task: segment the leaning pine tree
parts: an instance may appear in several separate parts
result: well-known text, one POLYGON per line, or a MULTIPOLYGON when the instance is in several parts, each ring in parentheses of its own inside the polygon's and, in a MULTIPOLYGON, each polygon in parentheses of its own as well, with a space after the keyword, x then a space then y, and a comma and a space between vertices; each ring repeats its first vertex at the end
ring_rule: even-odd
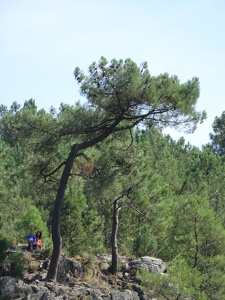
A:
POLYGON ((150 127, 156 124, 163 126, 174 126, 185 125, 189 132, 194 131, 197 123, 202 121, 205 117, 205 112, 198 112, 194 109, 199 95, 199 82, 197 78, 190 80, 185 83, 181 84, 176 76, 170 76, 166 73, 155 77, 151 76, 147 67, 147 63, 143 63, 139 68, 131 59, 124 60, 113 60, 109 63, 103 56, 98 63, 93 63, 89 68, 89 75, 85 76, 77 67, 74 73, 76 79, 80 85, 81 94, 86 97, 90 105, 93 110, 91 114, 87 111, 80 129, 81 142, 73 144, 65 164, 55 202, 52 224, 53 252, 47 278, 56 281, 58 263, 60 255, 61 246, 60 227, 60 212, 67 183, 75 158, 84 150, 102 141, 112 134, 122 130, 128 130, 141 123, 145 126, 150 127))
MULTIPOLYGON (((110 63, 102 56, 100 61, 89 66, 89 75, 84 75, 77 67, 74 72, 75 78, 80 86, 81 94, 86 97, 88 104, 82 105, 78 103, 74 106, 61 105, 60 113, 44 114, 42 111, 30 114, 28 110, 24 108, 18 115, 24 120, 17 124, 18 133, 20 137, 25 129, 24 139, 30 129, 29 139, 37 133, 42 132, 39 148, 42 152, 46 147, 49 158, 52 152, 51 147, 56 148, 57 143, 63 143, 65 151, 70 149, 65 160, 60 162, 58 166, 52 170, 48 169, 56 163, 50 165, 50 159, 41 172, 46 181, 55 174, 60 174, 60 180, 54 204, 52 223, 53 254, 46 279, 56 281, 58 265, 61 251, 60 216, 64 196, 69 178, 71 175, 76 157, 84 154, 84 150, 97 144, 118 131, 129 130, 139 124, 148 128, 155 126, 165 127, 170 126, 174 127, 183 126, 189 132, 193 132, 199 122, 203 121, 205 117, 205 112, 197 112, 195 108, 199 93, 199 83, 198 77, 181 84, 176 76, 170 76, 166 73, 158 76, 151 76, 145 62, 139 68, 130 58, 124 61, 113 59, 110 63)), ((33 104, 29 103, 33 112, 33 104)))

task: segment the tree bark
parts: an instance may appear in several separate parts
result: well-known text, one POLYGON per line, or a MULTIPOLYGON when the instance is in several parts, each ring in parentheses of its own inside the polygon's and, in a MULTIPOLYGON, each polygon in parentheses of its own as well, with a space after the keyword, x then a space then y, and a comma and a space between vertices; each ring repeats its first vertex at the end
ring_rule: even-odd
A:
POLYGON ((114 202, 113 214, 113 218, 112 235, 111 239, 112 255, 112 263, 111 270, 112 274, 116 275, 118 270, 118 250, 117 239, 119 220, 119 216, 118 218, 120 207, 118 206, 119 198, 117 198, 114 202))
POLYGON ((116 126, 121 120, 122 116, 115 121, 113 125, 101 134, 94 138, 80 144, 74 144, 71 148, 70 153, 66 161, 64 169, 61 178, 58 190, 55 201, 54 206, 52 221, 52 230, 53 252, 49 268, 48 273, 45 280, 53 281, 57 281, 57 273, 62 244, 60 232, 60 218, 61 210, 67 184, 75 158, 79 155, 79 150, 86 149, 100 142, 109 136, 114 131, 116 126))
POLYGON ((55 281, 57 280, 57 273, 59 261, 61 250, 62 244, 60 230, 60 217, 61 209, 65 192, 67 184, 76 155, 77 157, 78 151, 78 145, 74 144, 72 147, 64 168, 63 174, 62 174, 58 190, 55 201, 54 206, 52 221, 52 234, 53 248, 53 252, 48 272, 46 279, 48 280, 55 281))

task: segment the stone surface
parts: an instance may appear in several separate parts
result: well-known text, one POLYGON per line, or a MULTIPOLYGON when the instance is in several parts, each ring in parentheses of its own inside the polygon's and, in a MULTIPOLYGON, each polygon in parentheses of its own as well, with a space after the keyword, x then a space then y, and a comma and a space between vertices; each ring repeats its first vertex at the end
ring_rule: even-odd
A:
POLYGON ((13 278, 9 276, 3 276, 5 277, 0 277, 0 298, 7 297, 12 297, 12 300, 14 296, 15 297, 18 291, 17 285, 17 281, 13 278))
POLYGON ((147 269, 150 273, 159 275, 165 272, 166 268, 166 263, 159 259, 147 256, 143 257, 141 257, 141 258, 137 260, 133 260, 129 262, 129 266, 130 268, 135 270, 139 270, 143 268, 147 269))
POLYGON ((63 283, 64 282, 69 282, 69 277, 72 276, 75 278, 76 278, 80 277, 83 272, 83 269, 81 264, 80 263, 70 259, 64 257, 60 257, 60 262, 59 262, 57 278, 57 282, 63 283))
MULTIPOLYGON (((128 266, 121 272, 119 272, 117 278, 108 273, 108 278, 106 273, 102 273, 100 269, 93 269, 92 277, 89 278, 89 282, 85 276, 84 268, 81 263, 71 259, 61 256, 58 275, 58 282, 49 282, 44 280, 48 263, 44 263, 40 260, 40 267, 36 273, 29 274, 22 281, 8 276, 0 277, 0 299, 34 300, 54 300, 52 299, 61 300, 87 299, 96 300, 153 300, 149 298, 138 284, 135 278, 133 271, 142 268, 147 268, 151 273, 160 274, 165 271, 165 264, 159 259, 148 257, 143 257, 138 260, 133 261, 124 257, 120 260, 128 266), (129 289, 127 289, 127 285, 129 282, 129 289)), ((109 260, 110 254, 96 258, 96 266, 103 264, 109 265, 110 261, 109 260)))
POLYGON ((138 300, 140 299, 138 295, 139 294, 133 291, 127 290, 121 290, 123 291, 118 291, 114 292, 111 294, 111 298, 109 299, 116 300, 138 300))
POLYGON ((144 300, 149 300, 152 298, 145 297, 143 292, 139 293, 135 291, 127 290, 122 290, 112 291, 106 290, 99 286, 95 284, 85 284, 85 286, 81 286, 84 284, 75 284, 71 287, 62 285, 57 283, 42 282, 29 284, 26 284, 21 281, 18 281, 8 276, 0 278, 0 299, 10 299, 33 300, 51 300, 56 299, 60 300, 79 299, 103 300, 144 300))

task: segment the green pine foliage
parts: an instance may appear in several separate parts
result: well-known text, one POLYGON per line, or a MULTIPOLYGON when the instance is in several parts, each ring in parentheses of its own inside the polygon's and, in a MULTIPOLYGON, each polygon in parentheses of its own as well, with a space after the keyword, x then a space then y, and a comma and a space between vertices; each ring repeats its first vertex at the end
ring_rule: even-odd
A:
POLYGON ((0 238, 0 276, 11 276, 15 277, 22 278, 26 268, 26 259, 23 252, 18 250, 14 253, 10 253, 8 254, 7 255, 6 250, 8 250, 11 245, 11 241, 10 240, 6 238, 2 238, 1 240, 0 238))
POLYGON ((10 240, 6 238, 2 238, 1 240, 0 238, 0 262, 1 264, 4 260, 6 255, 5 252, 10 246, 10 240))
POLYGON ((81 191, 80 192, 78 187, 76 190, 73 186, 68 192, 65 199, 62 212, 62 236, 64 243, 64 248, 68 253, 69 255, 73 256, 87 252, 93 254, 101 253, 104 251, 103 236, 102 234, 104 221, 104 217, 98 215, 96 208, 91 206, 87 204, 87 200, 81 191))
POLYGON ((23 278, 23 276, 27 266, 27 262, 23 252, 21 251, 17 251, 14 253, 10 253, 5 259, 3 264, 5 268, 4 269, 6 270, 3 270, 4 274, 3 276, 10 276, 18 278, 23 278))
POLYGON ((42 232, 42 241, 45 245, 46 246, 51 244, 50 237, 50 235, 47 227, 47 223, 43 220, 41 212, 33 205, 30 205, 27 209, 20 217, 15 223, 16 223, 16 227, 18 231, 18 242, 23 243, 26 241, 26 237, 32 232, 35 234, 38 231, 42 232))
POLYGON ((141 227, 138 234, 134 240, 133 243, 133 253, 134 253, 139 257, 146 256, 146 255, 154 257, 156 255, 157 245, 157 240, 155 236, 152 233, 150 229, 150 227, 149 229, 146 223, 145 225, 141 227))
MULTIPOLYGON (((63 239, 63 250, 70 256, 110 252, 112 227, 112 216, 114 200, 120 197, 119 204, 118 244, 119 254, 136 257, 148 255, 160 258, 168 263, 168 273, 161 276, 150 274, 144 270, 138 275, 149 294, 160 299, 181 299, 218 300, 223 299, 225 292, 225 202, 225 174, 223 133, 224 112, 221 117, 216 119, 213 126, 215 134, 211 136, 212 144, 204 146, 201 150, 186 143, 183 138, 177 141, 162 134, 159 124, 152 125, 150 118, 146 123, 149 127, 116 132, 101 143, 79 154, 74 163, 67 187, 61 215, 61 235, 63 239)), ((37 109, 34 100, 26 101, 22 108, 14 102, 10 109, 1 106, 0 113, 0 208, 0 261, 11 267, 12 275, 21 277, 25 268, 21 253, 5 257, 5 249, 20 243, 26 244, 26 236, 32 231, 42 231, 44 243, 48 251, 52 247, 51 234, 51 227, 54 199, 65 161, 73 143, 85 142, 87 138, 96 136, 95 129, 102 130, 98 125, 96 116, 102 119, 102 125, 110 126, 110 120, 118 111, 116 95, 103 97, 106 87, 110 92, 113 88, 112 77, 105 78, 97 89, 95 67, 103 79, 105 71, 115 73, 117 68, 119 87, 123 90, 122 107, 126 112, 126 118, 120 126, 126 126, 129 119, 133 116, 138 117, 139 112, 137 108, 129 108, 129 88, 123 88, 130 71, 135 73, 129 80, 136 103, 139 88, 145 81, 149 89, 143 88, 143 97, 151 92, 154 106, 160 104, 156 95, 167 96, 172 84, 177 92, 170 100, 175 102, 181 93, 189 102, 196 98, 198 93, 198 83, 196 79, 180 86, 177 78, 170 78, 167 73, 156 78, 143 69, 143 78, 138 72, 137 67, 129 60, 125 63, 114 60, 111 67, 106 67, 107 63, 102 57, 99 65, 93 64, 90 69, 91 78, 84 77, 78 69, 74 75, 82 81, 82 92, 90 101, 91 106, 82 106, 79 102, 72 106, 61 104, 59 112, 52 108, 49 112, 37 109), (192 85, 194 95, 188 100, 188 91, 192 85), (163 81, 166 85, 158 89, 163 81), (135 77, 140 76, 139 80, 135 82, 135 77)), ((185 101, 178 106, 181 112, 185 112, 185 101)), ((163 116, 166 125, 169 121, 169 113, 163 116)), ((194 113, 194 118, 199 120, 201 116, 194 113)), ((143 103, 147 106, 147 97, 143 103)))
POLYGON ((159 299, 171 299, 169 300, 184 299, 206 300, 208 299, 203 290, 201 290, 201 286, 204 281, 204 275, 195 268, 191 268, 184 258, 178 255, 169 264, 167 273, 161 276, 149 273, 146 269, 142 269, 137 276, 141 281, 141 283, 145 288, 147 293, 151 296, 155 296, 159 299))

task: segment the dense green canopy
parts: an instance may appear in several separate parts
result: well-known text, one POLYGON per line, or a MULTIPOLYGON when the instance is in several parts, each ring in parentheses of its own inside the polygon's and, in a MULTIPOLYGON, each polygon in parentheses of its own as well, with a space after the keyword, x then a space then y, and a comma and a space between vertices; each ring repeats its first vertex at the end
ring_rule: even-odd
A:
MULTIPOLYGON (((108 252, 111 246, 111 237, 113 222, 113 202, 118 199, 119 223, 116 245, 120 254, 135 256, 155 256, 176 265, 183 266, 191 281, 181 273, 177 278, 171 270, 171 279, 174 284, 179 283, 186 297, 187 289, 195 299, 219 299, 225 292, 225 284, 220 279, 224 271, 225 241, 224 167, 222 134, 224 114, 215 120, 213 127, 215 134, 211 134, 212 144, 204 146, 201 150, 186 143, 183 138, 175 142, 170 136, 164 136, 160 129, 165 126, 183 127, 188 131, 193 131, 198 123, 203 121, 205 113, 196 111, 196 105, 199 94, 199 83, 197 77, 181 84, 176 76, 166 74, 151 76, 146 63, 138 67, 131 59, 107 62, 105 58, 101 58, 99 62, 91 65, 87 76, 76 67, 74 74, 80 86, 81 94, 87 98, 87 104, 76 103, 73 107, 62 103, 58 111, 52 107, 48 112, 37 108, 33 99, 27 101, 20 107, 15 101, 9 109, 2 105, 0 111, 0 166, 1 170, 0 185, 0 238, 10 238, 12 244, 25 242, 30 230, 41 230, 47 248, 52 249, 51 234, 53 238, 52 272, 48 278, 55 278, 54 268, 61 250, 61 236, 64 240, 63 251, 72 256, 88 252, 94 254, 102 252, 108 252), (197 277, 199 281, 194 286, 189 290, 190 282, 194 282, 197 277), (186 278, 183 283, 178 279, 186 278)), ((153 280, 161 293, 162 284, 157 285, 157 279, 153 280)))

